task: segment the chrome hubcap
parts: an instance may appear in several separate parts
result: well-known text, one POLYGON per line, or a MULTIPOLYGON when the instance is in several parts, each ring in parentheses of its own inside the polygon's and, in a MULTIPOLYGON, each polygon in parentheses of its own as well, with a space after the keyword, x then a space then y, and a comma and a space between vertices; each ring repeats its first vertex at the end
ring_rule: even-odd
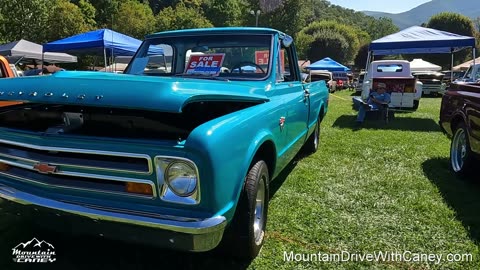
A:
POLYGON ((456 172, 460 171, 463 167, 467 152, 466 135, 464 130, 462 129, 458 129, 453 139, 451 150, 451 161, 453 170, 456 172))
POLYGON ((257 191, 255 209, 253 227, 254 225, 254 234, 255 242, 257 245, 261 243, 263 239, 264 233, 265 215, 264 217, 265 197, 265 182, 267 181, 267 177, 264 173, 260 178, 258 185, 258 189, 257 191))
POLYGON ((315 149, 319 148, 318 147, 319 141, 319 124, 317 121, 317 125, 315 130, 314 145, 315 149))

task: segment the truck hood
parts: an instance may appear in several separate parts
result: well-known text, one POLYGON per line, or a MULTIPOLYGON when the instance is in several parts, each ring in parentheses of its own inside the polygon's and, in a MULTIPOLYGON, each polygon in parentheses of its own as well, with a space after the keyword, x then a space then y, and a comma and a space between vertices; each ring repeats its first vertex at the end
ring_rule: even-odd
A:
POLYGON ((157 77, 95 72, 76 72, 63 71, 47 76, 41 76, 23 77, 0 80, 0 100, 11 101, 18 101, 34 103, 79 105, 91 106, 148 110, 165 112, 180 113, 183 107, 189 103, 203 101, 234 101, 263 102, 268 101, 265 91, 266 83, 254 85, 258 82, 251 83, 232 81, 226 81, 172 77, 157 77))

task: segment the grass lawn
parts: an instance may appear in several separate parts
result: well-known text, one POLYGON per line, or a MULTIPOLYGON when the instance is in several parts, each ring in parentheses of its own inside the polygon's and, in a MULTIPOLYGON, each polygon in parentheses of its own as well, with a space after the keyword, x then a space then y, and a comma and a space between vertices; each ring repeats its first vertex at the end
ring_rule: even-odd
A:
POLYGON ((480 182, 457 180, 448 168, 448 160, 450 140, 442 134, 437 123, 441 98, 422 98, 418 112, 399 114, 387 125, 380 121, 367 121, 361 130, 353 130, 356 112, 351 109, 351 92, 344 91, 331 96, 329 112, 322 124, 321 144, 318 153, 294 161, 273 185, 274 192, 270 204, 266 243, 259 256, 252 262, 235 261, 215 253, 192 254, 182 253, 91 237, 64 236, 38 229, 16 216, 0 216, 0 269, 24 269, 11 263, 11 248, 34 237, 51 243, 56 247, 58 261, 48 269, 229 269, 469 269, 480 269, 480 182), (326 254, 363 255, 380 251, 404 253, 408 259, 415 259, 414 253, 436 254, 443 256, 441 262, 407 262, 403 261, 361 262, 358 255, 356 261, 334 262, 310 261, 284 261, 284 253, 326 254), (447 262, 447 254, 471 254, 473 261, 447 262))

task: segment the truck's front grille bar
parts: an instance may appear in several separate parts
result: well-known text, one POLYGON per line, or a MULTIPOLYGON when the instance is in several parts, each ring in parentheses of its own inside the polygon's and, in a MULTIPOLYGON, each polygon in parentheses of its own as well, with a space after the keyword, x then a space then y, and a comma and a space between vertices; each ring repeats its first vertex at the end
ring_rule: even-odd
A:
POLYGON ((34 145, 15 142, 4 140, 0 140, 0 158, 5 158, 32 164, 40 163, 44 163, 61 167, 66 169, 68 168, 92 170, 101 170, 117 172, 122 172, 138 174, 153 174, 151 157, 147 155, 139 154, 116 152, 100 151, 84 149, 62 148, 34 145))

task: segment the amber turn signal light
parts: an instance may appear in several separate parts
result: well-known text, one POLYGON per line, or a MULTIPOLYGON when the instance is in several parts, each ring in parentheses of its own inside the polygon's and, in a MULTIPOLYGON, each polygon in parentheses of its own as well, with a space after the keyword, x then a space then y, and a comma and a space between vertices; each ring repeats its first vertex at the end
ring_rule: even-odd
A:
POLYGON ((8 171, 11 167, 11 166, 5 163, 1 162, 0 163, 0 171, 8 171))
POLYGON ((153 196, 153 193, 152 186, 148 184, 142 183, 127 182, 126 185, 126 190, 128 193, 132 193, 148 195, 153 196))

